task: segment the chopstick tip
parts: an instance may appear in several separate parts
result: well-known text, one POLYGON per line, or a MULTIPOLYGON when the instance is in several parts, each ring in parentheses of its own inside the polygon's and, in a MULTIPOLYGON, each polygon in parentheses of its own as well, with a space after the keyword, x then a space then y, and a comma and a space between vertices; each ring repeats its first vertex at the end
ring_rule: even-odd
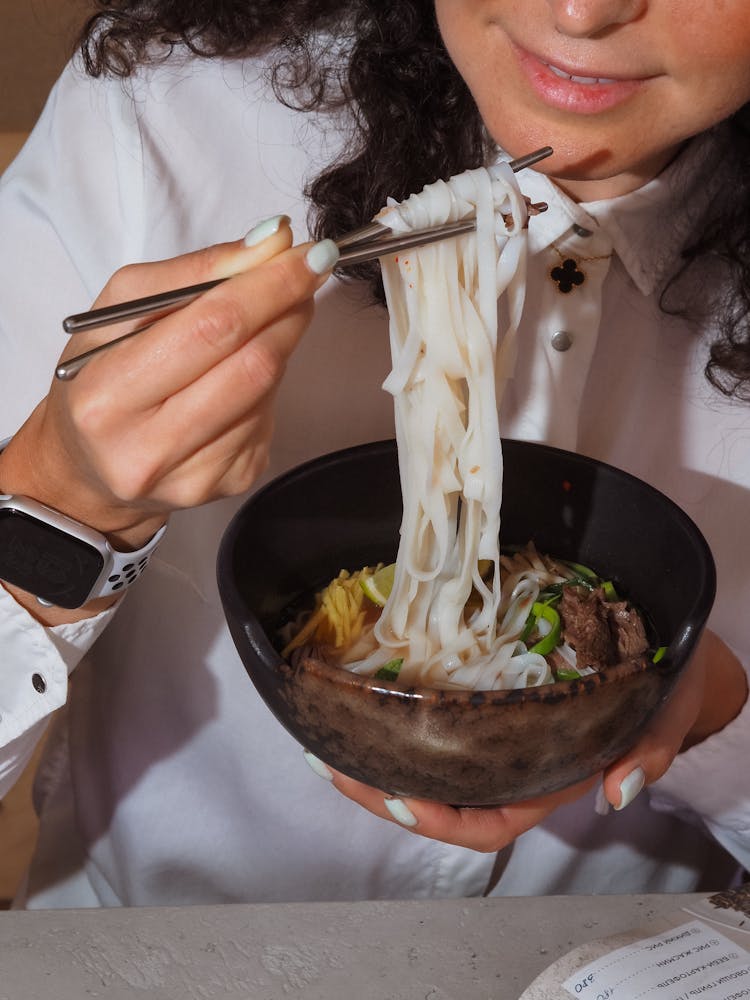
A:
POLYGON ((551 146, 544 146, 530 153, 513 160, 509 161, 510 168, 515 172, 533 165, 542 160, 550 156, 554 151, 551 146))

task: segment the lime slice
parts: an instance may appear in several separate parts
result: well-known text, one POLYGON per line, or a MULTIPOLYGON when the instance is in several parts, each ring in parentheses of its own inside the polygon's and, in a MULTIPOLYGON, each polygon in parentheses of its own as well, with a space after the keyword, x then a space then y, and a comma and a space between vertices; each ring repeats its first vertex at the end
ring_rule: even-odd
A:
POLYGON ((360 584, 365 594, 372 602, 381 607, 385 605, 393 586, 395 571, 395 562, 380 568, 370 575, 365 575, 360 578, 360 584))

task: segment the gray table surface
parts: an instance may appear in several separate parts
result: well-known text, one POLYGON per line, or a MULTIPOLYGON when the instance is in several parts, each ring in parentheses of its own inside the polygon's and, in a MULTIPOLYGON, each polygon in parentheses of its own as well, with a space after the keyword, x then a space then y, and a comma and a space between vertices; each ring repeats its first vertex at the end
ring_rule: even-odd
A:
POLYGON ((130 1000, 147 997, 151 1000, 287 1000, 298 996, 310 1000, 516 1000, 536 975, 572 948, 595 939, 641 927, 647 931, 698 896, 634 895, 399 902, 321 903, 13 912, 0 913, 0 1000, 130 1000))

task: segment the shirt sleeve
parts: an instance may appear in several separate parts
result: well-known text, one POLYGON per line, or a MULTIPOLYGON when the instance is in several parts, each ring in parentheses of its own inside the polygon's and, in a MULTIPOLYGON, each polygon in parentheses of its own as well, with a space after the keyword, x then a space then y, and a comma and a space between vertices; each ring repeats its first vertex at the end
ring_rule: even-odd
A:
POLYGON ((20 775, 45 731, 50 717, 66 700, 68 676, 114 614, 114 608, 108 609, 95 617, 70 624, 47 628, 37 621, 0 586, 0 675, 2 679, 0 686, 0 800, 20 775))
POLYGON ((61 326, 65 316, 87 310, 110 277, 123 264, 143 259, 142 184, 140 134, 134 112, 121 81, 91 81, 71 63, 53 89, 43 113, 21 152, 0 179, 0 355, 4 359, 0 371, 0 440, 14 434, 42 398, 47 394, 56 362, 68 339, 61 326))
MULTIPOLYGON (((14 434, 48 390, 55 364, 66 340, 60 323, 66 315, 87 309, 110 276, 122 264, 139 257, 139 171, 128 170, 127 192, 122 190, 123 163, 140 157, 139 130, 122 117, 133 114, 121 82, 95 85, 71 64, 53 89, 43 113, 24 148, 0 180, 0 374, 0 440, 14 434)), ((65 703, 69 674, 114 614, 113 608, 89 620, 50 628, 41 625, 0 586, 0 798, 21 773, 53 712, 65 703)))

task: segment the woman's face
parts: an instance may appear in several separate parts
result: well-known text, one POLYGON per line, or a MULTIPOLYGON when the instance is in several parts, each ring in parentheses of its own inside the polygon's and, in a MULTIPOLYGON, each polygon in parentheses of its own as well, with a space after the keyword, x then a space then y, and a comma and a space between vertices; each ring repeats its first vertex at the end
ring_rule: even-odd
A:
POLYGON ((540 166, 576 198, 586 200, 626 193, 652 178, 668 163, 683 141, 726 117, 750 100, 750 3, 746 0, 435 0, 438 20, 447 50, 473 94, 486 125, 497 142, 514 157, 549 144, 556 152, 540 166))

